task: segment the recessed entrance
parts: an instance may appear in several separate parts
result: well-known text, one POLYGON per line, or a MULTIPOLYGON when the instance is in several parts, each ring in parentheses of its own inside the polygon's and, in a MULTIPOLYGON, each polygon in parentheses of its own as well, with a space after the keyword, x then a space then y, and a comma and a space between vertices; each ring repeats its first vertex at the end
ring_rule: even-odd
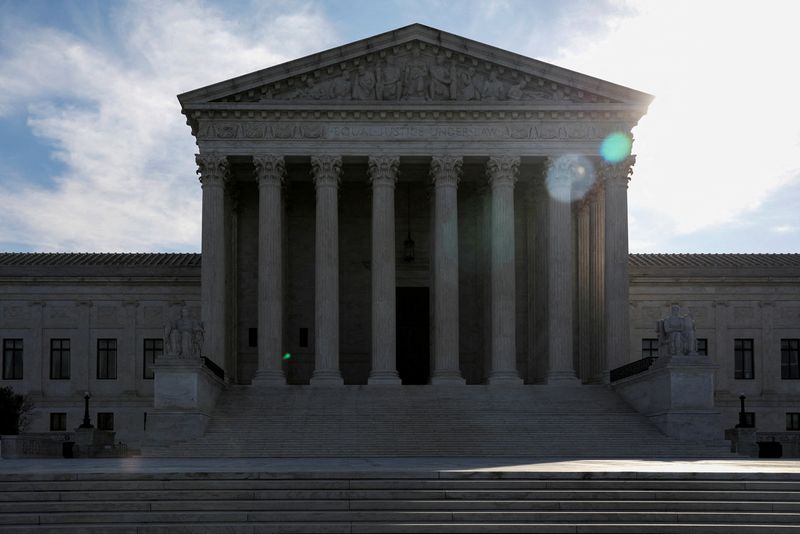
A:
POLYGON ((429 289, 425 287, 401 287, 396 290, 397 304, 397 350, 397 368, 403 385, 428 384, 430 377, 429 315, 429 289))

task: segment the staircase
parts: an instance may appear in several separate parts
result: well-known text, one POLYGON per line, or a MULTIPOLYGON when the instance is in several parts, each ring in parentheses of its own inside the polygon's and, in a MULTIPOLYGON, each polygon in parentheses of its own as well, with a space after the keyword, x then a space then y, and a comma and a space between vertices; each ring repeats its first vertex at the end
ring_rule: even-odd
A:
POLYGON ((144 447, 143 455, 161 457, 407 457, 487 456, 600 458, 731 457, 721 435, 718 447, 667 438, 605 386, 524 386, 506 387, 474 386, 450 387, 432 386, 311 388, 307 387, 265 388, 233 386, 221 396, 204 436, 199 439, 164 447, 144 447))
POLYGON ((554 472, 409 471, 401 475, 377 472, 249 473, 211 472, 158 473, 0 474, 0 531, 7 533, 215 533, 441 533, 543 533, 767 533, 800 531, 800 475, 749 473, 745 474, 554 472))

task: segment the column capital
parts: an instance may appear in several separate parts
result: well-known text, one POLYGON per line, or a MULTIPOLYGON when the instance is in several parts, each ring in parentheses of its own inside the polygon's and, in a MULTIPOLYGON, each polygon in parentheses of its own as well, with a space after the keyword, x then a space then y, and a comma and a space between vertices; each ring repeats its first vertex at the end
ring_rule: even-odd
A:
POLYGON ((636 155, 631 155, 617 163, 610 163, 604 162, 600 165, 598 173, 600 180, 603 184, 612 184, 626 187, 631 177, 636 159, 636 155))
POLYGON ((368 160, 368 177, 373 186, 382 185, 389 185, 394 187, 399 175, 399 157, 388 155, 380 155, 378 156, 370 156, 368 160))
POLYGON ((444 186, 456 186, 460 180, 462 172, 463 159, 461 157, 445 156, 433 157, 431 161, 430 171, 430 175, 435 187, 444 186))
POLYGON ((197 173, 202 186, 203 187, 209 186, 222 187, 228 179, 230 174, 230 166, 226 155, 212 152, 210 153, 204 153, 196 154, 195 159, 198 168, 197 173))
POLYGON ((513 186, 518 179, 520 163, 520 158, 511 156, 494 156, 489 158, 486 164, 486 170, 489 184, 493 187, 504 185, 509 185, 513 186))
POLYGON ((318 188, 322 186, 331 186, 338 187, 341 178, 342 160, 340 156, 311 156, 311 173, 315 186, 318 188))
POLYGON ((255 168, 256 180, 258 183, 259 187, 269 185, 281 185, 285 178, 286 173, 285 164, 283 156, 279 156, 272 154, 255 154, 253 157, 253 163, 255 168))

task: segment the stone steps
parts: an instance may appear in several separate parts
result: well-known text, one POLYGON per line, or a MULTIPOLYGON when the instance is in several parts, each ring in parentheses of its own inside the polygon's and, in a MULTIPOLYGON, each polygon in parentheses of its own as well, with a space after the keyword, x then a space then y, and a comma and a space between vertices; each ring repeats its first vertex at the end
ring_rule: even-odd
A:
POLYGON ((761 533, 800 530, 800 475, 761 475, 721 474, 639 473, 534 473, 455 471, 443 472, 406 472, 402 478, 380 472, 298 473, 146 473, 58 475, 0 475, 0 532, 99 532, 122 533, 226 532, 255 534, 259 532, 675 532, 761 533))
POLYGON ((411 457, 430 456, 603 457, 730 457, 728 447, 722 441, 716 446, 678 441, 665 436, 605 386, 556 387, 552 386, 465 386, 461 387, 419 386, 388 387, 348 386, 333 388, 314 388, 299 386, 276 388, 233 386, 221 395, 204 435, 199 439, 169 446, 145 446, 142 453, 147 456, 176 457, 411 457))

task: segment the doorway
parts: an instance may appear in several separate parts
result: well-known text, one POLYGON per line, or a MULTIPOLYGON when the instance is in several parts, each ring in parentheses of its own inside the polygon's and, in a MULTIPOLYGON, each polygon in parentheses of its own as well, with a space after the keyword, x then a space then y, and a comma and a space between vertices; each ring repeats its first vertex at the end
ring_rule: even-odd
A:
POLYGON ((403 385, 417 385, 428 384, 430 377, 429 313, 429 289, 425 287, 398 287, 396 291, 397 333, 397 346, 396 350, 397 364, 397 369, 403 385))

